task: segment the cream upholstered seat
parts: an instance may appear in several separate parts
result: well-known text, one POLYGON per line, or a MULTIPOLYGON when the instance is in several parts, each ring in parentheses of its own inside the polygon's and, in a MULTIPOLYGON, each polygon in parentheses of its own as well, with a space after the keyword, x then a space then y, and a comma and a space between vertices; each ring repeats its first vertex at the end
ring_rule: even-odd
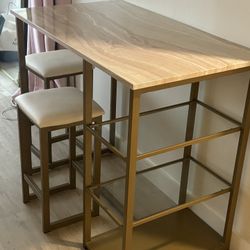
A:
POLYGON ((26 65, 28 69, 32 71, 36 74, 43 78, 53 78, 57 77, 58 78, 69 75, 81 74, 83 70, 83 62, 81 57, 66 49, 61 49, 63 50, 58 50, 32 54, 26 56, 26 65))
MULTIPOLYGON (((51 127, 66 125, 83 121, 83 95, 81 91, 75 88, 71 87, 63 87, 61 88, 49 89, 26 93, 21 95, 16 98, 16 102, 20 109, 28 116, 30 120, 40 128, 51 127)), ((103 115, 104 113, 103 109, 95 102, 93 100, 92 109, 92 114, 93 118, 95 118, 103 115)))

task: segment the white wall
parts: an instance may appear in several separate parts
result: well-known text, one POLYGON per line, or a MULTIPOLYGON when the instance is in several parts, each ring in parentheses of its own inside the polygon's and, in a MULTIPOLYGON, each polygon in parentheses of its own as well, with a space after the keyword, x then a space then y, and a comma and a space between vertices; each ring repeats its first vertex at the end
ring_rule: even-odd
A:
MULTIPOLYGON (((191 25, 219 36, 226 39, 239 43, 250 48, 250 34, 249 30, 250 16, 250 0, 212 0, 208 1, 194 0, 127 0, 127 1, 191 25)), ((221 110, 238 119, 241 118, 247 86, 250 74, 246 73, 210 81, 205 84, 202 84, 200 97, 208 103, 217 107, 221 110)), ((231 250, 250 250, 250 220, 248 214, 250 207, 250 153, 248 147, 239 199, 233 231, 231 250)), ((173 143, 177 140, 180 133, 183 129, 185 118, 173 112, 170 116, 157 115, 153 117, 158 119, 158 123, 156 127, 158 132, 153 135, 152 130, 153 123, 152 119, 146 118, 140 128, 141 130, 140 151, 146 151, 155 144, 173 143)), ((233 166, 232 162, 235 155, 235 147, 237 140, 237 136, 229 136, 228 138, 205 144, 195 148, 195 151, 203 162, 211 166, 219 173, 229 180, 232 173, 230 170, 233 166)), ((195 208, 195 211, 220 233, 222 233, 223 229, 224 216, 227 205, 227 196, 217 199, 195 208)), ((148 94, 142 97, 142 109, 157 107, 178 102, 188 98, 189 87, 180 87, 175 89, 148 94)), ((95 99, 107 110, 109 105, 109 90, 106 86, 109 79, 106 75, 98 70, 96 70, 95 78, 97 82, 95 86, 95 99), (106 98, 102 97, 105 92, 106 98), (99 84, 104 81, 106 84, 99 84)), ((149 176, 163 191, 170 190, 170 185, 167 186, 165 177, 171 179, 174 186, 179 174, 175 171, 163 171, 149 176)), ((199 120, 198 130, 205 132, 216 129, 215 124, 211 119, 204 117, 204 121, 199 120)), ((123 113, 127 110, 122 110, 122 105, 127 106, 127 94, 123 97, 122 93, 127 93, 125 89, 119 88, 119 113, 123 113)), ((152 164, 163 161, 166 158, 170 159, 182 154, 182 150, 171 156, 167 155, 150 159, 149 163, 152 164)), ((195 178, 200 181, 197 184, 200 190, 205 181, 204 176, 197 173, 195 178)), ((212 189, 215 184, 211 179, 211 184, 207 189, 212 189)), ((199 117, 202 117, 202 112, 199 117)))

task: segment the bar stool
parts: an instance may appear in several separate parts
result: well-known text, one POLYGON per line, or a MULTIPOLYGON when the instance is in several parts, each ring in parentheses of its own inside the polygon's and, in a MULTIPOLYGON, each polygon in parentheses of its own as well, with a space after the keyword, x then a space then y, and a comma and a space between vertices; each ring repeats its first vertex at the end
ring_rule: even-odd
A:
MULTIPOLYGON (((44 81, 44 89, 49 89, 51 81, 62 78, 67 78, 67 86, 71 85, 70 84, 70 76, 75 76, 83 73, 83 65, 82 58, 78 56, 74 53, 69 50, 65 49, 52 51, 37 53, 26 55, 25 59, 26 65, 27 70, 31 72, 40 78, 44 81)), ((66 139, 69 137, 67 132, 59 136, 52 137, 51 133, 49 133, 49 158, 50 168, 62 165, 66 163, 68 159, 63 159, 59 161, 53 163, 52 158, 52 144, 66 139)), ((32 151, 38 158, 40 154, 38 149, 32 144, 32 151)), ((77 145, 82 147, 82 143, 77 139, 77 145)), ((79 130, 78 135, 80 131, 79 130)))
MULTIPOLYGON (((18 114, 20 152, 23 202, 26 203, 32 199, 37 198, 41 200, 42 206, 42 222, 43 232, 48 232, 56 228, 81 220, 83 215, 82 213, 51 223, 50 214, 50 194, 68 189, 74 189, 76 186, 76 170, 72 164, 75 159, 76 141, 76 126, 83 123, 83 95, 81 91, 72 87, 63 87, 26 93, 19 96, 16 99, 18 114), (48 132, 62 128, 69 128, 69 182, 62 185, 50 188, 49 181, 49 149, 48 132), (41 180, 41 190, 34 180, 32 174, 31 147, 32 143, 31 132, 31 128, 32 124, 36 125, 39 129, 40 143, 40 158, 41 180), (29 188, 35 193, 30 195, 29 188)), ((100 182, 100 169, 101 143, 95 140, 93 179, 96 183, 100 182)), ((93 102, 92 114, 93 122, 98 123, 102 122, 103 109, 97 103, 93 102)))

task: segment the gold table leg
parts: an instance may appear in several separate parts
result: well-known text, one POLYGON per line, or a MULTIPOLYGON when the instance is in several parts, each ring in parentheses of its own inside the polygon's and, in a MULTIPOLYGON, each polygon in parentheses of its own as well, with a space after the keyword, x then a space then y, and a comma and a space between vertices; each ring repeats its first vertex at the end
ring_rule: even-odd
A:
POLYGON ((92 135, 90 131, 86 128, 92 121, 92 109, 93 87, 93 69, 91 64, 85 61, 83 63, 83 75, 84 79, 83 92, 83 104, 84 128, 83 132, 84 138, 84 146, 83 153, 84 151, 83 172, 83 190, 84 194, 83 205, 84 216, 83 225, 83 245, 86 246, 86 243, 91 240, 91 198, 90 194, 87 189, 92 183, 92 135))
MULTIPOLYGON (((199 82, 195 82, 197 83, 192 83, 191 87, 190 96, 190 101, 188 115, 187 119, 186 136, 185 141, 189 141, 189 140, 193 139, 194 127, 195 123, 195 119, 197 104, 196 102, 198 98, 199 86, 199 82)), ((179 196, 179 204, 182 204, 186 202, 187 189, 190 160, 191 153, 192 149, 192 145, 184 148, 184 153, 183 157, 184 159, 182 168, 181 181, 179 196)))
MULTIPOLYGON (((110 120, 114 119, 116 118, 116 114, 117 98, 117 80, 112 77, 111 79, 111 83, 110 100, 110 120)), ((111 123, 110 126, 110 141, 111 145, 115 146, 115 131, 116 125, 115 123, 111 123)))
POLYGON ((225 227, 224 232, 224 240, 226 249, 229 249, 230 245, 232 230, 235 213, 237 201, 239 190, 242 172, 247 145, 250 127, 250 83, 249 81, 248 91, 246 99, 245 107, 244 112, 242 124, 242 131, 241 129, 237 152, 235 164, 232 185, 232 190, 230 194, 230 196, 227 214, 225 227))
POLYGON ((124 216, 123 237, 123 241, 122 250, 131 250, 132 248, 133 221, 135 193, 136 177, 137 150, 138 133, 139 121, 140 99, 140 95, 136 91, 130 90, 129 114, 128 142, 127 149, 126 172, 126 176, 124 210, 124 216))

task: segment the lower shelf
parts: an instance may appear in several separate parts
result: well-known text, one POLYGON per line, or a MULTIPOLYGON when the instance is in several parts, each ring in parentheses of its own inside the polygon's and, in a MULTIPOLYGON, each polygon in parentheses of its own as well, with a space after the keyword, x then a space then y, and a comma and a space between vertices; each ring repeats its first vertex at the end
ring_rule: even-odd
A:
MULTIPOLYGON (((203 164, 193 158, 191 158, 187 183, 187 192, 186 203, 182 204, 179 204, 179 196, 181 184, 182 161, 174 162, 174 163, 160 169, 152 169, 146 173, 137 174, 136 179, 135 197, 134 218, 133 226, 136 227, 162 217, 186 208, 191 207, 197 204, 225 194, 231 191, 230 183, 229 183, 203 164), (162 191, 150 181, 152 177, 157 178, 164 173, 165 181, 165 189, 162 191), (208 184, 213 183, 213 185, 208 184)), ((118 225, 123 225, 123 217, 125 194, 125 178, 120 177, 89 188, 90 194, 118 225)))
MULTIPOLYGON (((130 250, 226 250, 222 242, 222 237, 204 222, 189 209, 186 209, 149 223, 145 224, 134 229, 133 240, 133 248, 130 250)), ((117 229, 103 234, 93 238, 88 244, 88 250, 122 250, 122 227, 117 229)))

